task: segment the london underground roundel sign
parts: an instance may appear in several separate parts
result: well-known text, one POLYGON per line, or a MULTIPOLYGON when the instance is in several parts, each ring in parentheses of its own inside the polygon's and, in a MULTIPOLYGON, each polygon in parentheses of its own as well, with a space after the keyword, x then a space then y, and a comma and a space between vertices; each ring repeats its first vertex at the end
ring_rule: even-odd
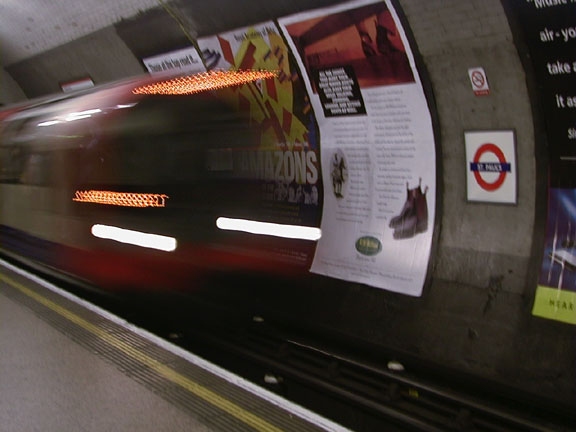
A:
POLYGON ((476 131, 465 133, 467 164, 467 196, 469 201, 477 201, 501 203, 516 203, 516 185, 515 148, 514 131, 476 131))
POLYGON ((481 188, 487 191, 495 191, 499 189, 505 181, 507 172, 511 172, 511 164, 507 162, 503 151, 496 145, 492 143, 485 143, 480 146, 475 153, 473 161, 470 165, 470 169, 473 171, 475 179, 481 188), (482 155, 492 152, 497 158, 499 162, 481 162, 482 155), (494 182, 486 181, 482 174, 483 173, 497 173, 498 175, 494 182))

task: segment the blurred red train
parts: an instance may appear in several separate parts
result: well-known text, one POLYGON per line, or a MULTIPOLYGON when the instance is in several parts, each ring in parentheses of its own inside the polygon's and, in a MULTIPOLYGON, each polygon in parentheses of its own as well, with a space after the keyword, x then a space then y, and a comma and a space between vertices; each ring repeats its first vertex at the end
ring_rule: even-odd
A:
POLYGON ((299 150, 290 158, 297 160, 300 178, 292 172, 291 180, 299 189, 299 198, 277 197, 273 188, 290 186, 263 171, 274 148, 262 149, 260 125, 231 103, 227 94, 240 86, 256 86, 255 79, 273 79, 270 73, 255 75, 251 72, 213 72, 189 78, 184 91, 163 90, 166 84, 182 86, 183 81, 140 77, 74 94, 8 108, 0 113, 0 249, 4 252, 64 273, 104 290, 190 290, 214 273, 252 273, 299 276, 307 272, 319 234, 321 196, 305 202, 301 197, 307 178, 314 183, 315 194, 321 184, 317 150, 299 150))

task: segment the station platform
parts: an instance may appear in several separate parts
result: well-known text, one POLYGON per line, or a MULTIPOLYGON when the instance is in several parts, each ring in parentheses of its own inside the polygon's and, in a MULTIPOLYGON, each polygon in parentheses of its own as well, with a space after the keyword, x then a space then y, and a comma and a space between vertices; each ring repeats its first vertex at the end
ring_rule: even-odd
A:
POLYGON ((328 431, 343 432, 347 429, 290 402, 135 326, 31 274, 0 260, 0 428, 3 432, 40 431, 45 432, 60 431, 172 431, 328 431))

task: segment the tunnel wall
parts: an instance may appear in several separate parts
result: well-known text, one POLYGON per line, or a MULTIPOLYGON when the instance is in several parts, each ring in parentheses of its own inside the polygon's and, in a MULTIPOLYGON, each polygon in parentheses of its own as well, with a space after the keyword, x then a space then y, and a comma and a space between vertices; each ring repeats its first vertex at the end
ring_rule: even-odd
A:
MULTIPOLYGON (((574 332, 571 326, 534 317, 531 312, 543 239, 544 196, 537 194, 537 182, 545 182, 545 173, 536 171, 535 155, 539 153, 526 78, 502 4, 497 0, 399 0, 396 4, 401 7, 419 52, 423 77, 429 78, 428 95, 434 110, 439 147, 438 197, 436 239, 428 282, 421 298, 410 298, 357 284, 321 279, 312 292, 295 287, 291 292, 278 295, 260 293, 262 305, 274 303, 278 313, 287 315, 300 304, 300 320, 315 323, 336 333, 412 356, 552 399, 575 402, 576 398, 576 378, 574 332), (466 201, 466 168, 464 131, 478 130, 513 129, 516 134, 518 177, 517 205, 473 203, 466 201), (490 96, 474 96, 466 70, 477 65, 485 69, 491 89, 490 96)), ((182 1, 170 4, 169 9, 158 8, 7 67, 27 95, 31 97, 58 91, 59 83, 88 75, 97 83, 143 72, 141 57, 182 47, 191 39, 334 3, 329 1, 232 2, 225 0, 199 3, 182 1), (151 31, 158 36, 152 45, 148 42, 151 31)))
POLYGON ((28 97, 32 98, 61 92, 60 84, 85 78, 91 78, 95 84, 100 84, 118 79, 143 73, 142 65, 118 36, 113 27, 107 27, 61 46, 5 67, 20 85, 28 97))
POLYGON ((435 95, 441 132, 443 175, 443 202, 439 244, 433 280, 425 306, 415 308, 418 318, 410 320, 412 329, 406 339, 421 340, 422 354, 469 369, 482 370, 490 375, 518 374, 517 368, 521 366, 516 357, 522 344, 523 323, 530 315, 530 296, 534 289, 532 248, 535 214, 535 183, 534 136, 530 106, 524 72, 501 5, 498 1, 436 2, 403 1, 402 5, 429 73, 435 95), (518 204, 514 206, 466 202, 466 193, 464 131, 477 130, 515 129, 517 136, 518 177, 518 204), (491 89, 490 96, 480 97, 473 94, 466 70, 481 65, 486 72, 491 89), (446 341, 451 341, 451 349, 446 349, 446 341))
POLYGON ((26 98, 25 94, 17 83, 12 77, 4 68, 5 67, 0 67, 0 104, 8 105, 9 104, 15 103, 26 98))

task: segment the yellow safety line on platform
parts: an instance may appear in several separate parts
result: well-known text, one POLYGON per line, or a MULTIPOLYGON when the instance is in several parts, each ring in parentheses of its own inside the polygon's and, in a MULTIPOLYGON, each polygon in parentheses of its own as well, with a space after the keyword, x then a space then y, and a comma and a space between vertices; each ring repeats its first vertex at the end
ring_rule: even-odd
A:
POLYGON ((13 287, 77 325, 88 331, 133 359, 152 369, 168 380, 176 384, 255 429, 264 432, 281 432, 282 430, 203 386, 195 382, 142 352, 87 321, 70 311, 6 276, 0 275, 0 279, 13 287))

